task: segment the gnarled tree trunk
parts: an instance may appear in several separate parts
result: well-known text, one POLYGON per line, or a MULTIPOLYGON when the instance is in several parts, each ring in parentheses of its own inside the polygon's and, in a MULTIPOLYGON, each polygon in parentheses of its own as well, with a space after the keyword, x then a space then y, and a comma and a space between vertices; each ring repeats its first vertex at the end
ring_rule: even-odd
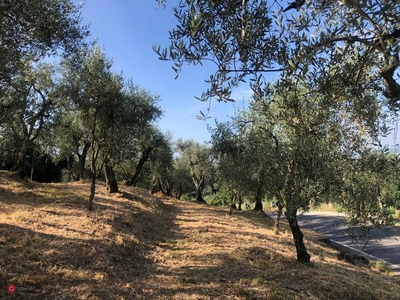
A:
POLYGON ((131 186, 136 186, 139 176, 140 172, 142 169, 145 162, 147 161, 150 154, 153 149, 153 147, 149 147, 142 151, 141 156, 137 165, 135 169, 135 171, 130 178, 126 181, 126 185, 131 186))
POLYGON ((24 138, 20 149, 18 154, 17 165, 16 167, 18 171, 19 175, 21 179, 28 179, 28 176, 26 170, 26 156, 30 146, 29 139, 30 138, 24 138))
POLYGON ((109 191, 110 193, 114 193, 118 192, 118 185, 115 177, 115 173, 108 159, 106 159, 104 163, 104 169, 106 181, 106 184, 109 189, 109 191))
POLYGON ((257 211, 263 211, 262 199, 261 188, 258 188, 258 189, 255 196, 255 205, 254 210, 257 211))
POLYGON ((196 201, 202 202, 206 203, 206 202, 202 196, 205 184, 205 179, 202 175, 200 179, 193 175, 192 174, 192 178, 196 188, 196 201))
POLYGON ((292 210, 287 210, 286 215, 295 243, 297 255, 297 261, 300 262, 305 263, 309 263, 310 261, 310 256, 308 253, 304 243, 303 236, 297 221, 297 210, 295 209, 290 209, 292 210))
POLYGON ((87 154, 90 148, 91 143, 90 142, 86 142, 83 148, 82 153, 79 154, 79 151, 76 151, 76 153, 78 157, 78 168, 79 166, 78 175, 78 180, 83 180, 84 178, 85 165, 86 161, 87 154))

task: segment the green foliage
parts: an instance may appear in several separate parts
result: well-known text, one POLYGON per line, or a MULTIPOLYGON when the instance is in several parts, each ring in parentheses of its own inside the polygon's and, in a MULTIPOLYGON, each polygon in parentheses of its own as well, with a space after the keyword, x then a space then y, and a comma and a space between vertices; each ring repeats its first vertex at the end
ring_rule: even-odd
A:
POLYGON ((255 70, 263 71, 271 69, 271 63, 277 60, 277 56, 283 56, 285 52, 284 46, 279 41, 273 30, 273 22, 271 14, 274 8, 268 1, 219 1, 203 0, 199 1, 181 1, 178 7, 173 7, 174 14, 179 24, 170 33, 171 44, 168 49, 152 46, 161 60, 174 60, 173 69, 178 76, 182 66, 186 63, 196 65, 205 62, 213 62, 217 71, 206 80, 211 86, 199 99, 206 100, 215 97, 220 100, 231 101, 231 88, 239 85, 244 78, 255 70))
POLYGON ((189 169, 189 173, 197 192, 196 199, 198 201, 204 202, 203 195, 203 191, 207 182, 212 178, 214 166, 213 165, 213 158, 211 154, 211 149, 206 145, 201 145, 193 140, 186 140, 178 139, 176 142, 176 147, 181 157, 183 163, 187 165, 189 169))
POLYGON ((227 188, 222 188, 216 193, 211 195, 207 201, 207 203, 211 205, 218 206, 228 207, 231 203, 234 193, 233 191, 227 188))
POLYGON ((24 0, 5 0, 0 2, 0 22, 1 26, 0 37, 1 41, 0 50, 0 83, 1 89, 7 85, 12 83, 14 74, 21 68, 23 68, 23 62, 28 59, 38 60, 48 54, 55 54, 59 53, 61 49, 69 54, 75 51, 82 43, 84 38, 89 34, 88 27, 80 24, 81 20, 80 15, 80 7, 76 7, 70 0, 34 0, 30 1, 24 0))
POLYGON ((191 194, 185 193, 180 197, 181 200, 188 201, 192 200, 192 197, 189 195, 191 194))
POLYGON ((385 262, 381 261, 371 261, 369 265, 371 269, 372 269, 381 273, 389 274, 390 273, 390 269, 387 266, 385 262))
POLYGON ((265 73, 273 71, 283 71, 295 77, 303 78, 318 85, 332 96, 328 101, 333 103, 337 101, 337 95, 344 95, 356 104, 352 108, 360 114, 365 121, 374 122, 373 111, 363 110, 375 101, 369 97, 350 97, 365 90, 373 90, 386 98, 390 108, 396 110, 400 99, 400 87, 396 73, 399 67, 398 47, 400 39, 400 31, 397 26, 400 22, 400 7, 397 1, 352 1, 351 6, 341 1, 300 1, 288 6, 276 1, 272 2, 256 0, 244 1, 226 1, 200 0, 198 1, 181 1, 173 10, 178 23, 170 32, 170 45, 163 49, 159 46, 152 47, 161 60, 170 60, 174 62, 173 69, 178 75, 183 65, 210 63, 215 64, 215 71, 207 80, 209 87, 199 99, 204 101, 213 98, 225 101, 232 101, 231 94, 233 89, 249 78, 255 93, 266 82, 265 73), (291 13, 291 9, 297 9, 297 13, 291 13))

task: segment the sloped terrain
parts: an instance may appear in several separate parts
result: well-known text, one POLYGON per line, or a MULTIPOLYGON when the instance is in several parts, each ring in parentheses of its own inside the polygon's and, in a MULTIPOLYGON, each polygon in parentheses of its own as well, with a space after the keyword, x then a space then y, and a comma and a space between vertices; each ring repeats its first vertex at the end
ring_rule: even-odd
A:
POLYGON ((319 241, 322 237, 305 230, 306 244, 312 256, 312 264, 300 264, 295 261, 295 251, 291 236, 284 223, 281 235, 274 235, 272 228, 273 222, 264 215, 251 211, 236 212, 230 217, 227 209, 151 195, 147 191, 121 186, 121 193, 110 195, 102 183, 98 183, 94 211, 86 210, 90 184, 83 183, 42 184, 33 182, 21 182, 14 173, 0 171, 0 299, 380 299, 398 299, 400 294, 400 282, 399 278, 378 273, 365 267, 355 266, 337 258, 338 252, 319 241), (17 287, 16 293, 9 294, 6 287, 11 283, 17 287))

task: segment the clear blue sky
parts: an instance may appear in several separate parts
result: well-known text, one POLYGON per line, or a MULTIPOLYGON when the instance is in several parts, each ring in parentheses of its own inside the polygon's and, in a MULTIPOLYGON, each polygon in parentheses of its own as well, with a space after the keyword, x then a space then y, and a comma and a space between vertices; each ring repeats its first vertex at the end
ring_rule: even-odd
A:
MULTIPOLYGON (((169 31, 173 29, 176 21, 170 4, 175 4, 178 0, 170 0, 166 8, 157 8, 157 2, 153 0, 86 0, 82 10, 83 24, 90 24, 91 35, 90 40, 97 39, 99 46, 103 46, 107 57, 112 58, 114 63, 113 70, 118 73, 122 71, 125 76, 149 91, 149 92, 159 94, 162 100, 159 104, 165 114, 159 122, 160 128, 164 131, 169 130, 175 138, 194 139, 199 142, 208 141, 210 137, 206 122, 197 120, 196 116, 201 111, 206 112, 208 104, 195 99, 194 96, 198 96, 209 87, 204 81, 215 71, 215 66, 184 66, 178 79, 174 80, 175 74, 171 67, 171 62, 160 61, 152 49, 152 45, 167 47, 169 43, 169 31)), ((234 105, 230 103, 221 103, 213 102, 210 115, 212 118, 207 121, 210 125, 214 125, 215 118, 221 121, 227 120, 234 110, 234 105)), ((238 101, 234 104, 238 108, 244 107, 250 95, 250 88, 245 85, 232 93, 232 97, 238 101)), ((394 139, 393 132, 388 138, 384 138, 382 142, 391 146, 395 143, 400 143, 399 138, 394 139)), ((73 0, 74 4, 79 4, 81 0, 73 0)))
MULTIPOLYGON (((185 139, 191 138, 201 142, 210 140, 206 122, 197 120, 196 116, 201 111, 206 112, 208 104, 195 99, 194 96, 198 96, 209 87, 204 81, 214 72, 213 66, 184 66, 179 77, 175 80, 175 74, 171 67, 171 62, 160 61, 152 49, 152 45, 160 45, 166 48, 169 44, 169 30, 173 29, 176 22, 170 5, 165 8, 157 8, 157 2, 153 0, 86 0, 82 10, 83 24, 90 24, 91 40, 97 39, 99 46, 103 47, 107 56, 113 60, 113 70, 118 73, 122 71, 126 78, 130 78, 136 83, 152 93, 159 94, 162 101, 159 103, 165 114, 158 123, 162 131, 171 131, 175 139, 181 137, 185 139)), ((218 103, 216 101, 212 103, 210 116, 213 117, 207 121, 212 126, 216 117, 220 121, 227 120, 234 110, 234 105, 230 103, 218 103)), ((246 85, 243 89, 239 89, 233 93, 233 98, 237 100, 235 106, 241 108, 250 94, 250 90, 246 85)), ((74 4, 79 4, 81 0, 73 0, 74 4)))

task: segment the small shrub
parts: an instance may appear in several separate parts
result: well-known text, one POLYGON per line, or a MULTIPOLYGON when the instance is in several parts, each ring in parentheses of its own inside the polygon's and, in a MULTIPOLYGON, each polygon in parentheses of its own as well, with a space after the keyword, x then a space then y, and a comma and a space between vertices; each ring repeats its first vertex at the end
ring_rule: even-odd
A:
POLYGON ((208 204, 216 206, 225 206, 225 207, 230 205, 232 197, 233 197, 233 191, 229 190, 231 189, 223 188, 215 194, 214 194, 209 197, 208 204))
POLYGON ((191 200, 191 196, 190 198, 189 194, 182 194, 180 198, 180 200, 189 201, 191 200))
POLYGON ((386 265, 386 263, 381 261, 373 261, 371 262, 370 263, 370 268, 380 273, 384 273, 389 274, 390 272, 390 271, 386 265))

